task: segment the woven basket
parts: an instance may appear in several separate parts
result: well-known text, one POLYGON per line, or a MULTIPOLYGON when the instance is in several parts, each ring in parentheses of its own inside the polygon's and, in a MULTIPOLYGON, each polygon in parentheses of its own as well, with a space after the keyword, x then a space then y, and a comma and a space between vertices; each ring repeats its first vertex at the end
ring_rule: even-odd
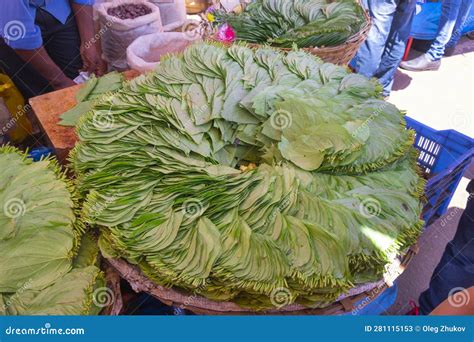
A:
MULTIPOLYGON (((343 43, 339 45, 327 47, 321 47, 301 48, 305 51, 321 58, 323 61, 344 66, 349 64, 349 63, 356 54, 360 46, 367 38, 371 25, 371 20, 366 10, 363 10, 365 21, 360 30, 360 31, 350 37, 343 43)), ((249 43, 249 46, 257 48, 262 47, 265 45, 249 43)), ((291 51, 293 48, 284 48, 274 47, 284 51, 291 51)), ((359 0, 356 1, 362 6, 359 0)), ((212 39, 214 38, 206 37, 208 39, 212 39)))
MULTIPOLYGON (((326 47, 322 47, 304 48, 304 50, 319 57, 326 62, 328 62, 340 65, 348 65, 353 58, 356 54, 359 49, 360 45, 365 41, 367 37, 371 27, 371 20, 367 12, 368 11, 364 11, 365 22, 361 28, 361 30, 352 36, 344 43, 336 46, 326 47)), ((291 50, 289 49, 282 49, 285 50, 291 50)))
MULTIPOLYGON (((392 285, 383 280, 377 282, 365 284, 352 289, 347 293, 341 296, 333 303, 326 308, 311 309, 298 304, 294 304, 282 307, 283 308, 259 311, 243 308, 232 302, 216 302, 200 296, 172 288, 166 288, 153 282, 142 273, 139 268, 121 259, 106 259, 106 261, 116 272, 121 277, 129 283, 135 292, 145 292, 156 298, 167 305, 189 310, 197 314, 214 315, 338 315, 351 312, 355 314, 364 307, 374 300, 390 286, 392 285), (355 306, 354 304, 362 300, 362 304, 355 306)), ((400 259, 397 274, 401 274, 418 251, 418 247, 414 244, 400 259)), ((121 297, 116 288, 115 294, 116 298, 121 297)))

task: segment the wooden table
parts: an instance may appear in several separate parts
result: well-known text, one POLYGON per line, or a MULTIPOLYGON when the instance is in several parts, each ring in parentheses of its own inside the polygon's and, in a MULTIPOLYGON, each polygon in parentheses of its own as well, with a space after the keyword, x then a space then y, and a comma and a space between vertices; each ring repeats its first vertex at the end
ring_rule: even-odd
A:
MULTIPOLYGON (((40 126, 46 137, 49 147, 53 148, 60 163, 67 164, 67 158, 70 151, 75 145, 78 139, 74 127, 68 127, 59 125, 60 119, 60 115, 74 107, 77 103, 75 98, 76 92, 84 85, 78 85, 41 95, 30 99, 29 102, 40 126)), ((134 70, 124 72, 125 79, 130 80, 140 74, 134 70)))

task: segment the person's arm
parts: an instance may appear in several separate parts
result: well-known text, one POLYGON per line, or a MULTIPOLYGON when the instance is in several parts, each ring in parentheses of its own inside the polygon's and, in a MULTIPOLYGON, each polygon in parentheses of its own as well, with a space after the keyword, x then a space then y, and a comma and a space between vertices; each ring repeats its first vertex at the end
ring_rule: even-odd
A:
POLYGON ((27 63, 52 85, 56 89, 64 88, 75 83, 65 76, 65 75, 50 57, 44 48, 42 47, 43 43, 41 35, 41 31, 35 23, 35 9, 29 5, 28 1, 22 0, 18 1, 6 1, 1 3, 0 28, 0 33, 5 41, 16 53, 21 59, 27 63))
POLYGON ((100 40, 95 35, 95 27, 93 17, 93 10, 91 5, 94 1, 86 0, 74 0, 71 5, 76 21, 81 39, 81 46, 80 50, 83 63, 83 70, 101 76, 106 72, 106 65, 101 56, 101 51, 100 40))
POLYGON ((50 57, 44 47, 40 47, 35 49, 27 50, 15 49, 16 54, 23 60, 31 66, 44 78, 45 78, 54 89, 60 89, 74 85, 75 85, 75 82, 66 76, 63 72, 55 63, 50 57))
POLYGON ((463 290, 454 294, 444 301, 429 314, 432 315, 474 315, 474 287, 463 290))

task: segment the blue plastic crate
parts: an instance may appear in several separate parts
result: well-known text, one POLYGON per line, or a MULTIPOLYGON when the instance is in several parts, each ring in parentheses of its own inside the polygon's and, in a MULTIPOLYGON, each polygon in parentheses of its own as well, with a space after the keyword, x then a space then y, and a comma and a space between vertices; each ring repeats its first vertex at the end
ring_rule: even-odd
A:
POLYGON ((395 302, 397 298, 398 292, 398 287, 396 282, 390 287, 385 289, 380 293, 376 297, 372 298, 368 296, 358 301, 353 304, 353 310, 347 313, 342 314, 345 315, 381 315, 385 313, 395 302))
POLYGON ((51 155, 53 155, 53 150, 49 148, 45 147, 40 147, 42 148, 36 148, 30 151, 28 156, 36 162, 42 159, 42 158, 46 158, 51 155))
POLYGON ((427 226, 431 224, 445 213, 452 197, 467 167, 470 163, 474 155, 474 139, 460 133, 454 130, 448 130, 438 131, 406 116, 407 126, 416 131, 415 147, 420 151, 418 162, 422 170, 428 176, 428 180, 425 190, 427 201, 423 211, 423 217, 427 226))

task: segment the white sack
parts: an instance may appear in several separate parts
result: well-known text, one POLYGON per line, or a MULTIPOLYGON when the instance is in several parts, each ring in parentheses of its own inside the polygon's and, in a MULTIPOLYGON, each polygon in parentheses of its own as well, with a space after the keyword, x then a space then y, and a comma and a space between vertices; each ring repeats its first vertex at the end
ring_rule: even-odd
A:
POLYGON ((183 25, 187 18, 186 7, 185 0, 149 0, 153 3, 159 7, 162 23, 165 31, 171 31, 176 29, 183 25))
POLYGON ((143 73, 154 69, 159 64, 161 57, 167 54, 181 52, 188 46, 197 41, 197 39, 191 39, 187 34, 179 32, 162 32, 139 37, 127 48, 127 60, 130 68, 143 73))
POLYGON ((128 68, 126 60, 126 51, 128 46, 137 38, 141 36, 162 31, 163 30, 159 8, 155 5, 145 0, 115 0, 108 2, 104 2, 97 7, 102 34, 101 39, 103 55, 104 59, 108 62, 110 67, 117 70, 124 70, 128 68), (149 14, 132 19, 127 19, 123 20, 114 16, 107 14, 107 10, 123 4, 143 4, 153 10, 149 14))

